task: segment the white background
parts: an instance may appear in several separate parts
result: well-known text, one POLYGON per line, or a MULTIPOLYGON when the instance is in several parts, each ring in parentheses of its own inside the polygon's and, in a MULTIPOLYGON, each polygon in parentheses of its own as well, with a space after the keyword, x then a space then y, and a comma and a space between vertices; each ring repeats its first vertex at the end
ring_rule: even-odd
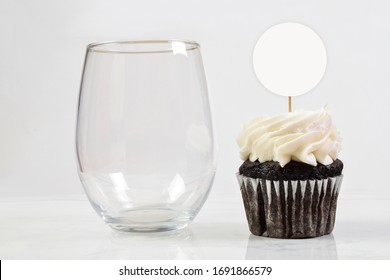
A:
POLYGON ((235 173, 241 163, 235 139, 244 123, 261 113, 273 115, 287 111, 287 99, 270 94, 256 79, 252 65, 252 51, 259 36, 269 27, 280 22, 291 21, 306 24, 316 31, 324 41, 328 52, 328 66, 323 80, 309 94, 293 99, 293 109, 318 109, 326 104, 343 138, 343 149, 340 157, 345 163, 344 180, 341 198, 359 194, 381 197, 390 195, 388 182, 390 99, 390 5, 388 1, 302 1, 279 0, 269 1, 250 0, 230 1, 156 1, 146 0, 140 1, 118 0, 108 1, 0 0, 0 196, 46 196, 79 195, 83 193, 77 175, 74 148, 74 138, 78 92, 86 44, 91 42, 109 40, 158 39, 176 38, 196 40, 201 44, 210 94, 213 102, 213 111, 219 150, 219 163, 212 196, 219 191, 239 196, 235 173))
POLYGON ((388 182, 390 130, 390 1, 368 0, 319 1, 264 0, 182 0, 166 1, 138 0, 85 1, 75 0, 0 0, 0 259, 371 259, 389 259, 390 245, 390 187, 388 182), (187 230, 166 235, 125 234, 113 231, 101 221, 87 201, 77 175, 74 144, 78 93, 86 45, 91 42, 111 40, 162 39, 170 38, 196 40, 201 44, 219 146, 219 164, 212 192, 198 216, 187 230), (328 52, 328 65, 323 80, 310 93, 293 99, 293 109, 316 110, 326 104, 344 140, 340 157, 345 163, 344 180, 338 202, 338 211, 335 229, 331 235, 312 239, 286 240, 256 237, 249 232, 235 174, 241 162, 235 140, 243 124, 253 117, 263 114, 275 115, 287 111, 287 99, 270 93, 256 79, 252 65, 252 52, 257 40, 266 29, 278 23, 287 21, 303 23, 315 30, 323 40, 328 52))

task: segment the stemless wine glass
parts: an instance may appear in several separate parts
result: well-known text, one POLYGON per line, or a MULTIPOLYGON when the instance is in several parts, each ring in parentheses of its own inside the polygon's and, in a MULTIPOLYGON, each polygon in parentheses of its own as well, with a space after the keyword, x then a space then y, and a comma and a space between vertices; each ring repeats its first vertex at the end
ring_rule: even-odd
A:
POLYGON ((215 147, 208 94, 199 43, 190 41, 168 40, 166 41, 128 41, 88 44, 81 85, 78 112, 76 141, 79 175, 86 193, 94 209, 108 225, 115 229, 127 231, 159 231, 183 228, 193 220, 207 198, 214 177, 216 165, 215 147))

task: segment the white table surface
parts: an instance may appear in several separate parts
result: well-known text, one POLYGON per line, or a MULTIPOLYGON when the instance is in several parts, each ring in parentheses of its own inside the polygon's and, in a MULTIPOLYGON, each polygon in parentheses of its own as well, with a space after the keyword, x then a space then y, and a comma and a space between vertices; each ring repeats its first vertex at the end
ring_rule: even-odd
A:
POLYGON ((157 233, 127 233, 115 231, 105 225, 95 213, 85 197, 39 198, 0 198, 0 259, 390 259, 390 197, 370 198, 360 195, 346 197, 340 194, 335 228, 331 235, 312 239, 294 240, 281 240, 254 236, 249 232, 239 191, 224 193, 213 191, 199 215, 188 228, 180 231, 157 233))

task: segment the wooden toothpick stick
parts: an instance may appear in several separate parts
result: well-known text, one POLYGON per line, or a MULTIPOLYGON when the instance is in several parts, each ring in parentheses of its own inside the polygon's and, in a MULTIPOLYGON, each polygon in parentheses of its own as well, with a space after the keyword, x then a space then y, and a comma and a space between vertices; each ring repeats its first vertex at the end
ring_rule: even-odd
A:
POLYGON ((288 112, 292 112, 292 97, 290 96, 288 96, 288 112))

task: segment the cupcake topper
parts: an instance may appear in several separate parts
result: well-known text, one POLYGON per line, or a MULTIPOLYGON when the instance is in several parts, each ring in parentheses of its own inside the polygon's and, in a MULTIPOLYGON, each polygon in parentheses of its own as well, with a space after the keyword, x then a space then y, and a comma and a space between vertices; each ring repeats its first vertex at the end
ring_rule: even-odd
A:
POLYGON ((279 95, 288 97, 288 109, 290 113, 292 109, 292 96, 296 96, 304 94, 308 92, 316 86, 322 78, 326 68, 327 60, 326 49, 320 37, 311 29, 304 25, 296 23, 281 23, 270 28, 260 37, 255 47, 253 55, 253 63, 255 72, 260 82, 270 91, 279 95))

